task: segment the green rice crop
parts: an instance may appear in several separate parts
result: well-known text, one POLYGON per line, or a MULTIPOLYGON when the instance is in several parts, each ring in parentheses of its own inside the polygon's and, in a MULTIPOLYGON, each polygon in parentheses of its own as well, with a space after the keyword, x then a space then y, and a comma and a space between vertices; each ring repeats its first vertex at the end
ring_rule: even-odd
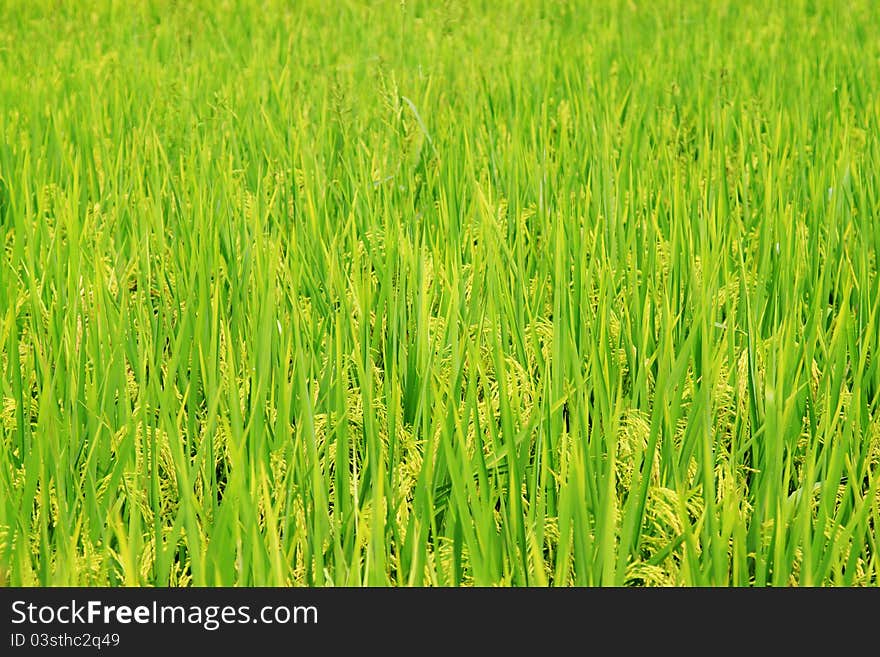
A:
POLYGON ((872 0, 700 1, 217 1, 1 0, 0 25, 0 585, 877 585, 880 581, 880 95, 880 5, 872 0))

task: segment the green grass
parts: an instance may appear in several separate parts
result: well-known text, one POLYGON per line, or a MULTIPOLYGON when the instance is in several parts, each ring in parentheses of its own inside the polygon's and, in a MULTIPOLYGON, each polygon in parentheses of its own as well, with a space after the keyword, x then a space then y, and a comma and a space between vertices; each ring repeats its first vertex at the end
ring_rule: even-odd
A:
POLYGON ((4 0, 0 13, 0 585, 877 585, 880 581, 880 97, 880 5, 871 0, 506 2, 64 2, 4 0))

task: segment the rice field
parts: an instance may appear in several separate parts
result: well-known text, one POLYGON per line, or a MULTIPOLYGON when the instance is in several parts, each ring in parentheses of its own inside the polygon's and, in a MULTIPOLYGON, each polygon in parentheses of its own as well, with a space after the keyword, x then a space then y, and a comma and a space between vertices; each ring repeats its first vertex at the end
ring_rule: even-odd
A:
POLYGON ((0 585, 107 586, 875 586, 880 584, 880 96, 880 5, 870 0, 704 1, 218 1, 0 0, 0 585))

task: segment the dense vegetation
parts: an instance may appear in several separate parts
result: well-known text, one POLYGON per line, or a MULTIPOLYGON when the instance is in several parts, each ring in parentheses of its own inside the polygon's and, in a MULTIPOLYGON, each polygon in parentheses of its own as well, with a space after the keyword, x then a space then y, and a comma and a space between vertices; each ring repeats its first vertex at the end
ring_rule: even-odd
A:
POLYGON ((506 2, 65 2, 5 0, 0 20, 0 584, 313 585, 717 585, 877 585, 880 511, 880 97, 880 5, 869 0, 506 2))

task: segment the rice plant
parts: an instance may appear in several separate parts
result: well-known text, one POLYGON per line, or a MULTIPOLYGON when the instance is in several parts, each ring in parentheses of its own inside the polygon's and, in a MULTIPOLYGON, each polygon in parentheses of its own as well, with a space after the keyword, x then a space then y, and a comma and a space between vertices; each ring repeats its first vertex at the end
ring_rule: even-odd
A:
POLYGON ((0 585, 557 586, 586 585, 856 586, 880 584, 880 139, 880 5, 869 0, 710 1, 706 0, 328 1, 4 0, 0 13, 0 585))

